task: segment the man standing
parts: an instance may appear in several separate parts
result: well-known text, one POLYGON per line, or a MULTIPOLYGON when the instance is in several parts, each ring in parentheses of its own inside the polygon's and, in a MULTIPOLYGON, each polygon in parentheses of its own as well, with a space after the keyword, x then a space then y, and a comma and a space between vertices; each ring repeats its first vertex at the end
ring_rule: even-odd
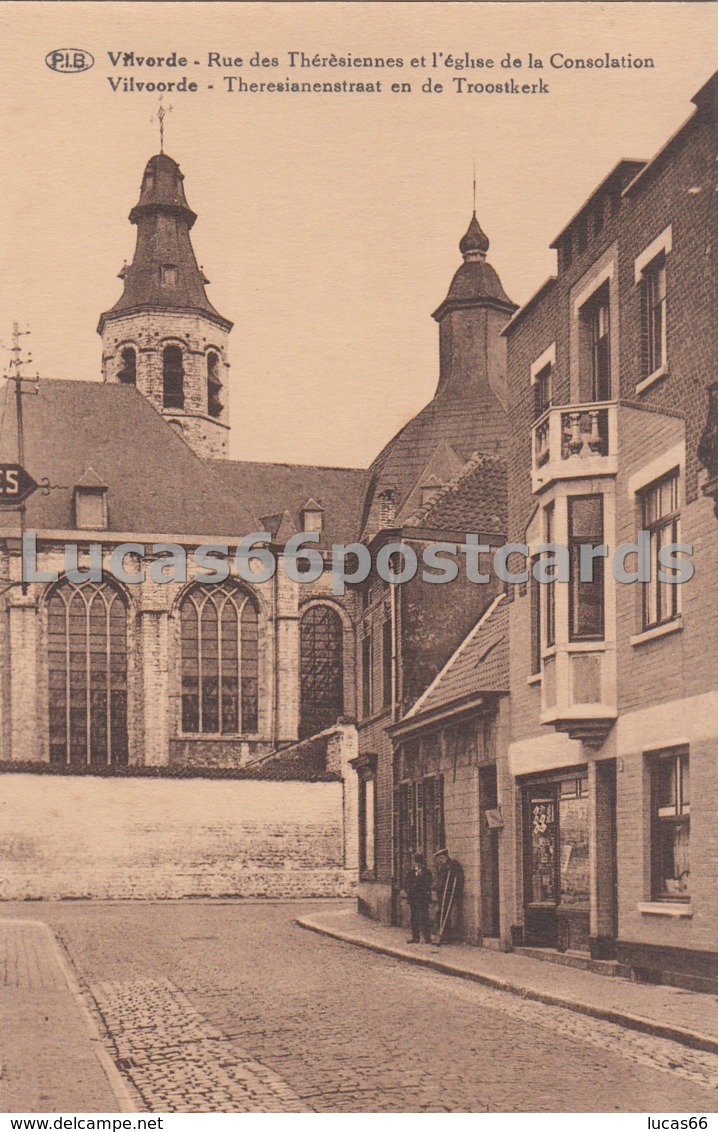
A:
POLYGON ((413 943, 420 943, 420 930, 426 943, 431 943, 430 909, 433 880, 431 871, 427 868, 424 855, 416 851, 413 855, 413 864, 406 876, 404 883, 410 910, 411 938, 406 942, 413 943))
POLYGON ((437 910, 437 946, 450 940, 457 938, 460 919, 464 880, 464 874, 461 865, 450 857, 447 849, 443 846, 433 854, 438 871, 436 888, 438 905, 437 910))

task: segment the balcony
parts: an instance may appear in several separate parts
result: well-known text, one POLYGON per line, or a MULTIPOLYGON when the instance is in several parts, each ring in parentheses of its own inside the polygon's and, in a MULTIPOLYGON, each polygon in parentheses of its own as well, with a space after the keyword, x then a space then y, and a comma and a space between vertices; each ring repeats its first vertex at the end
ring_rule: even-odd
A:
POLYGON ((557 480, 613 475, 617 472, 617 406, 615 402, 597 402, 585 404, 550 407, 532 426, 532 491, 537 494, 557 480))

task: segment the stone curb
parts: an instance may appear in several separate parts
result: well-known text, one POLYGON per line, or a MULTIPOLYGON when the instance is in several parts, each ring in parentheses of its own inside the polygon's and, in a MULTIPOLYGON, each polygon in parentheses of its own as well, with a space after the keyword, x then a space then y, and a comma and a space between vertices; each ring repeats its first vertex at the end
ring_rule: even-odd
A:
POLYGON ((110 1056, 90 1010, 87 1005, 75 975, 51 927, 43 921, 3 918, 1 923, 37 928, 47 937, 50 947, 63 975, 69 993, 80 1011, 88 1035, 88 1039, 102 1071, 117 1102, 117 1113, 138 1113, 137 1103, 132 1097, 120 1072, 110 1056))
POLYGON ((638 1015, 599 1006, 522 986, 492 975, 475 972, 429 956, 424 956, 395 947, 375 942, 339 929, 328 927, 312 917, 295 918, 295 923, 301 928, 410 963, 432 969, 441 973, 471 981, 527 999, 562 1008, 622 1026, 629 1029, 670 1040, 696 1050, 718 1054, 718 1038, 707 1035, 678 1026, 659 1022, 638 1015))

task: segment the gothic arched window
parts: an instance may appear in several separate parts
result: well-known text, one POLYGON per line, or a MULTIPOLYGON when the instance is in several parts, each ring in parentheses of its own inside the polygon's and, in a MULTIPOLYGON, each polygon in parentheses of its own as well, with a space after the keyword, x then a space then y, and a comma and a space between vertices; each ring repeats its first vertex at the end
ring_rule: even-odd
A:
POLYGON ((223 408, 221 400, 221 394, 222 384, 220 376, 220 360, 219 356, 216 352, 212 351, 207 354, 207 382, 208 404, 208 414, 215 418, 220 416, 223 408))
POLYGON ((184 371, 182 349, 176 345, 167 345, 163 351, 163 408, 180 409, 184 408, 184 371))
POLYGON ((344 711, 343 632, 342 620, 335 610, 326 605, 313 605, 303 615, 300 628, 301 682, 301 702, 300 737, 305 738, 335 724, 344 711))
POLYGON ((108 583, 97 584, 88 582, 79 585, 63 580, 55 586, 47 603, 47 644, 49 691, 50 762, 101 765, 125 765, 128 757, 127 719, 127 610, 121 594, 108 583))
POLYGON ((257 732, 258 728, 259 625, 258 608, 253 598, 231 583, 194 586, 182 600, 180 607, 181 637, 182 731, 191 733, 230 734, 257 732))
POLYGON ((136 353, 134 347, 124 347, 121 352, 121 364, 118 373, 118 381, 123 384, 136 385, 136 372, 137 368, 136 353))

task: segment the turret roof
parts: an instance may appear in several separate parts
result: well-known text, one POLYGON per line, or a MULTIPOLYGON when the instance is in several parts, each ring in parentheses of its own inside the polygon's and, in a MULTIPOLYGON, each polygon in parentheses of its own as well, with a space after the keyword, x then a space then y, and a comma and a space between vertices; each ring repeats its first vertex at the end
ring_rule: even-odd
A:
POLYGON ((190 238, 190 231, 197 217, 188 205, 184 189, 184 178, 178 164, 165 153, 152 156, 145 167, 139 201, 130 212, 129 219, 137 228, 137 244, 132 264, 124 266, 120 274, 124 284, 123 294, 110 310, 101 315, 99 329, 101 333, 106 319, 137 310, 171 310, 200 311, 230 330, 231 324, 218 313, 208 299, 205 289, 206 280, 197 262, 190 238))

